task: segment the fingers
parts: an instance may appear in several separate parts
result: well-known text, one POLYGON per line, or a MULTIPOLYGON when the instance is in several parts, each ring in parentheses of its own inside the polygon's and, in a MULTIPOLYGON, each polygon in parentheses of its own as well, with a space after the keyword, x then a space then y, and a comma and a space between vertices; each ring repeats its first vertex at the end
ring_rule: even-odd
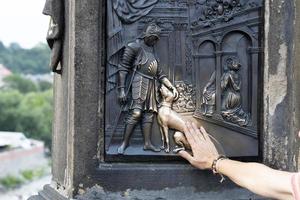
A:
POLYGON ((220 145, 221 145, 213 136, 209 135, 203 127, 200 128, 200 129, 203 134, 203 135, 205 138, 207 142, 210 142, 207 144, 211 144, 209 145, 209 149, 218 153, 218 152, 215 145, 212 141, 212 139, 217 143, 220 145))
POLYGON ((202 131, 201 133, 199 129, 194 122, 193 124, 192 122, 192 128, 193 126, 195 136, 201 141, 202 140, 206 140, 206 139, 202 133, 202 131))
POLYGON ((199 143, 199 137, 197 135, 197 129, 194 128, 195 124, 194 126, 193 123, 187 122, 186 125, 188 129, 189 134, 190 134, 193 139, 195 144, 199 143))
POLYGON ((182 157, 187 160, 191 163, 193 159, 193 158, 188 152, 181 150, 183 151, 179 151, 178 154, 182 157))
POLYGON ((203 129, 205 128, 201 126, 200 129, 202 134, 205 139, 206 140, 210 140, 209 136, 205 129, 203 129))
POLYGON ((191 145, 192 149, 195 147, 195 140, 190 132, 189 128, 190 130, 190 128, 188 124, 188 121, 185 125, 184 130, 184 132, 189 144, 191 145))

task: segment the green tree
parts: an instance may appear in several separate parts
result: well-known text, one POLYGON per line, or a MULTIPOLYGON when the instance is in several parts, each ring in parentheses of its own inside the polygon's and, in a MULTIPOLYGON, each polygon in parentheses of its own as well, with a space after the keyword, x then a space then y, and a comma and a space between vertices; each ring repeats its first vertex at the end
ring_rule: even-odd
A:
POLYGON ((4 51, 5 51, 6 48, 2 42, 0 40, 0 53, 4 51))
POLYGON ((19 75, 14 74, 4 78, 3 80, 4 84, 4 88, 8 89, 17 90, 21 92, 21 93, 36 92, 37 90, 38 89, 36 84, 30 80, 22 77, 19 75))
POLYGON ((9 91, 0 91, 0 126, 2 131, 14 131, 18 130, 16 129, 19 119, 19 106, 22 100, 22 94, 19 92, 15 90, 11 90, 9 91))
POLYGON ((29 93, 25 95, 21 102, 19 106, 19 120, 17 126, 17 130, 25 133, 25 135, 29 137, 43 140, 45 142, 46 146, 50 147, 51 143, 51 137, 53 109, 53 98, 52 90, 48 90, 44 92, 34 93, 29 93))
POLYGON ((44 43, 40 43, 38 44, 34 47, 30 49, 25 49, 21 47, 18 43, 12 43, 9 47, 5 47, 1 41, 0 42, 0 63, 4 64, 6 66, 12 71, 15 73, 32 74, 38 74, 49 73, 50 71, 49 67, 50 54, 50 50, 48 46, 44 43))
POLYGON ((2 131, 14 131, 23 132, 27 137, 42 140, 44 141, 46 146, 50 148, 51 146, 52 119, 53 113, 53 96, 52 89, 42 92, 32 92, 23 94, 18 91, 14 90, 0 90, 0 127, 2 131))
POLYGON ((47 81, 39 81, 38 83, 38 87, 40 91, 45 91, 51 89, 52 89, 53 86, 52 83, 51 83, 47 81))

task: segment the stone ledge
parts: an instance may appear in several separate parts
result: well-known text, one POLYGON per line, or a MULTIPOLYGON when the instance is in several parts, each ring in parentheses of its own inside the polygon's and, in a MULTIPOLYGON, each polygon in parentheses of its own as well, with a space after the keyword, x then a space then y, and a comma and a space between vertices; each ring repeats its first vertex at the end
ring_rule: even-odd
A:
POLYGON ((105 192, 102 188, 98 186, 94 186, 94 187, 88 190, 85 194, 79 196, 75 199, 82 200, 193 200, 197 199, 206 200, 246 200, 250 199, 255 200, 261 200, 265 198, 257 196, 250 192, 246 190, 238 188, 231 189, 227 189, 222 191, 208 192, 196 192, 195 188, 191 187, 167 188, 163 190, 154 191, 142 190, 127 190, 123 192, 105 192))
MULTIPOLYGON (((197 199, 208 200, 250 200, 267 200, 267 199, 256 195, 247 190, 237 187, 233 188, 225 189, 221 191, 201 192, 197 192, 194 187, 184 187, 170 188, 166 188, 162 190, 132 190, 128 189, 124 191, 118 192, 111 192, 105 191, 102 187, 98 186, 94 186, 86 191, 84 194, 76 196, 76 200, 193 200, 197 199)), ((33 196, 27 200, 68 200, 64 197, 48 185, 46 185, 39 195, 33 196)))
POLYGON ((62 195, 52 187, 49 185, 45 185, 42 191, 40 191, 38 195, 33 196, 28 199, 29 200, 65 200, 69 199, 67 198, 62 195))

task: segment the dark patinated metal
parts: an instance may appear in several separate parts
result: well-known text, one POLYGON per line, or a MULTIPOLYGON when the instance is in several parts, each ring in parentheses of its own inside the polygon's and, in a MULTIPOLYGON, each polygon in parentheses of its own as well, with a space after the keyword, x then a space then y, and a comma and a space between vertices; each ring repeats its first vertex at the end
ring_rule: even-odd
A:
POLYGON ((229 57, 226 61, 226 65, 225 72, 222 76, 221 78, 222 100, 222 115, 224 119, 233 123, 237 124, 241 126, 247 126, 250 122, 250 118, 249 114, 244 111, 242 107, 242 99, 240 91, 241 90, 242 82, 241 77, 238 72, 240 69, 241 65, 237 60, 237 58, 229 57))
POLYGON ((204 87, 202 95, 201 114, 205 116, 210 117, 212 116, 215 110, 215 108, 216 100, 215 102, 216 96, 216 74, 217 73, 213 72, 208 82, 204 87))
POLYGON ((121 62, 118 68, 119 74, 118 89, 119 87, 119 99, 122 104, 126 103, 127 98, 125 91, 125 84, 128 73, 132 72, 132 83, 127 87, 131 89, 131 99, 128 105, 128 112, 124 134, 122 143, 118 149, 118 154, 123 154, 129 143, 130 138, 137 124, 141 121, 142 123, 142 131, 144 139, 144 150, 151 150, 157 152, 161 150, 154 146, 151 141, 152 126, 155 112, 157 114, 159 101, 158 98, 158 81, 168 87, 174 93, 178 95, 176 89, 166 77, 154 53, 153 47, 159 39, 159 36, 161 31, 160 27, 153 23, 149 25, 147 25, 145 30, 141 37, 135 41, 128 44, 125 48, 121 62))
POLYGON ((192 120, 204 127, 223 145, 228 156, 258 156, 258 130, 260 91, 259 84, 261 69, 261 12, 262 0, 183 0, 175 1, 165 0, 139 1, 116 0, 107 2, 107 69, 106 100, 106 158, 113 161, 125 156, 128 161, 131 157, 135 160, 152 159, 157 156, 161 159, 174 158, 176 154, 171 150, 188 146, 180 142, 183 137, 180 128, 174 127, 172 123, 168 124, 157 122, 160 118, 159 113, 160 106, 172 114, 168 117, 181 120, 180 124, 186 120, 192 120), (178 93, 178 98, 168 99, 157 88, 165 84, 170 93, 178 93), (159 151, 158 147, 163 144, 166 151, 159 151), (233 70, 236 63, 239 67, 233 70))

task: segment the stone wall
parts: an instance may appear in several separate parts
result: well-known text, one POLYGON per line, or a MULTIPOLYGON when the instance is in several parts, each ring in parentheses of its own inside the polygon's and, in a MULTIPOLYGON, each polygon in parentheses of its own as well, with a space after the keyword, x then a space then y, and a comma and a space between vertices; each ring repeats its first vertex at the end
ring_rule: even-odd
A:
POLYGON ((262 139, 263 151, 263 159, 265 163, 273 167, 293 171, 297 171, 297 161, 299 150, 299 144, 297 134, 299 127, 300 115, 299 80, 300 66, 298 53, 299 51, 299 21, 300 23, 299 13, 297 14, 296 4, 300 3, 296 1, 275 1, 265 0, 265 46, 264 50, 265 54, 264 71, 264 110, 263 135, 262 139))

